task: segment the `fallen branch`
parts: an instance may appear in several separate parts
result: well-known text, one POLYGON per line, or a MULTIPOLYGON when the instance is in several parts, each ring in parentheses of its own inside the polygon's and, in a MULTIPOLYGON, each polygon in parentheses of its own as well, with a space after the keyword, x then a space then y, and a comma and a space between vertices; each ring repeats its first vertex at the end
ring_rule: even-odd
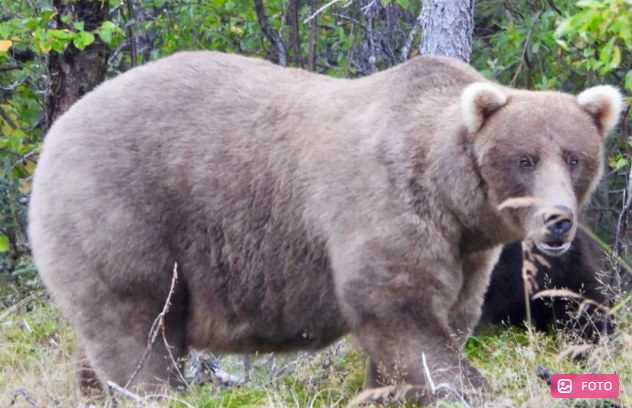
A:
POLYGON ((443 389, 447 390, 458 398, 461 402, 464 408, 470 408, 469 404, 468 404, 457 390, 453 388, 450 384, 444 383, 435 386, 434 381, 432 380, 426 360, 425 353, 422 353, 422 360, 424 369, 424 373, 427 382, 430 386, 432 395, 436 395, 437 391, 443 389))
POLYGON ((13 406, 15 403, 19 394, 23 395, 24 397, 33 407, 38 408, 42 408, 37 402, 36 400, 32 398, 29 394, 24 388, 20 388, 20 389, 13 393, 13 396, 9 405, 9 406, 13 406))
POLYGON ((193 383, 198 384, 205 383, 207 379, 204 376, 206 370, 222 385, 229 386, 237 386, 246 383, 246 379, 232 375, 222 370, 217 363, 209 359, 202 358, 194 352, 191 364, 194 366, 193 373, 189 376, 185 378, 193 383))
POLYGON ((400 401, 405 397, 406 393, 413 389, 419 388, 421 387, 410 385, 394 385, 392 386, 388 386, 376 388, 368 389, 359 394, 347 404, 346 408, 352 408, 358 406, 363 403, 373 403, 378 402, 382 404, 389 404, 400 401))
POLYGON ((130 391, 123 387, 121 387, 117 384, 116 383, 111 381, 107 381, 106 383, 108 387, 109 388, 114 391, 118 392, 124 396, 135 401, 144 405, 148 405, 147 404, 146 400, 142 397, 130 391))
POLYGON ((148 401, 151 399, 165 399, 177 402, 186 406, 189 408, 196 408, 188 403, 180 399, 160 394, 151 394, 143 397, 128 390, 111 381, 107 381, 106 384, 110 390, 115 391, 128 398, 136 402, 145 406, 149 405, 148 401))

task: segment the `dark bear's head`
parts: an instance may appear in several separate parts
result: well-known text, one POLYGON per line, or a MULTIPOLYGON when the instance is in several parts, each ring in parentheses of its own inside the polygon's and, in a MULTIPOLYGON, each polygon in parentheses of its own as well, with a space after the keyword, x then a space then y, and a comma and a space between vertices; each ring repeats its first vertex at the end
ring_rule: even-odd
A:
POLYGON ((605 136, 616 126, 622 107, 622 96, 616 88, 608 86, 597 86, 586 90, 575 96, 557 92, 515 90, 481 82, 469 85, 462 93, 461 106, 464 124, 471 139, 482 177, 488 187, 488 193, 493 205, 505 204, 499 211, 508 229, 512 231, 517 239, 533 238, 540 250, 554 256, 564 253, 569 247, 577 228, 577 217, 580 209, 594 190, 603 172, 603 143, 605 136))

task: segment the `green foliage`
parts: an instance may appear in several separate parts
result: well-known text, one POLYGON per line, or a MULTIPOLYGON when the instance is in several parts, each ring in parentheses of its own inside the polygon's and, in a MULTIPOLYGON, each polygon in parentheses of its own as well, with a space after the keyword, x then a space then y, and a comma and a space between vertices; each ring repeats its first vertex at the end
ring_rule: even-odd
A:
MULTIPOLYGON (((575 56, 574 66, 583 68, 587 74, 602 82, 616 85, 625 91, 627 103, 631 104, 632 84, 632 4, 625 0, 579 0, 577 4, 578 10, 561 21, 556 30, 555 34, 560 48, 575 56)), ((609 165, 614 170, 625 170, 617 184, 618 189, 624 187, 632 154, 632 141, 629 135, 622 134, 616 142, 608 157, 609 165)), ((628 110, 629 114, 628 121, 632 116, 632 110, 628 110)))
MULTIPOLYGON (((582 52, 584 62, 589 70, 598 72, 602 76, 620 67, 623 53, 632 50, 632 7, 627 0, 581 0, 577 4, 582 10, 562 21, 556 31, 556 35, 560 37, 567 37, 572 41, 572 45, 559 39, 559 44, 564 48, 582 52)), ((632 90, 632 79, 626 81, 627 90, 632 90)), ((627 67, 626 78, 632 78, 627 67)))

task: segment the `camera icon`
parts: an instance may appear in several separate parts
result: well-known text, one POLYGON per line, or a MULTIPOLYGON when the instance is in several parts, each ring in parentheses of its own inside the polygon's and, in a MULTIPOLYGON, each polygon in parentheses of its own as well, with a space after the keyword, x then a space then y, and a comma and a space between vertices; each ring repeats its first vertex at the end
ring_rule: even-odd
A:
POLYGON ((557 384, 557 391, 560 393, 565 393, 563 394, 571 393, 572 391, 572 381, 569 379, 560 379, 557 384))

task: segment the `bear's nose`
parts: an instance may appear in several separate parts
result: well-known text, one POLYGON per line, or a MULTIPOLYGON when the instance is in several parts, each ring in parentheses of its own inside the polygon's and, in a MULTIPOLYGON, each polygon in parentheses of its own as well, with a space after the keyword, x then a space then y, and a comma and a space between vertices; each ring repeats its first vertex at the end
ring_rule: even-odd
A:
POLYGON ((562 236, 569 232, 572 227, 573 223, 573 219, 572 217, 573 213, 571 209, 565 206, 555 206, 556 209, 560 210, 560 213, 548 214, 544 215, 544 222, 550 232, 558 236, 562 236))

